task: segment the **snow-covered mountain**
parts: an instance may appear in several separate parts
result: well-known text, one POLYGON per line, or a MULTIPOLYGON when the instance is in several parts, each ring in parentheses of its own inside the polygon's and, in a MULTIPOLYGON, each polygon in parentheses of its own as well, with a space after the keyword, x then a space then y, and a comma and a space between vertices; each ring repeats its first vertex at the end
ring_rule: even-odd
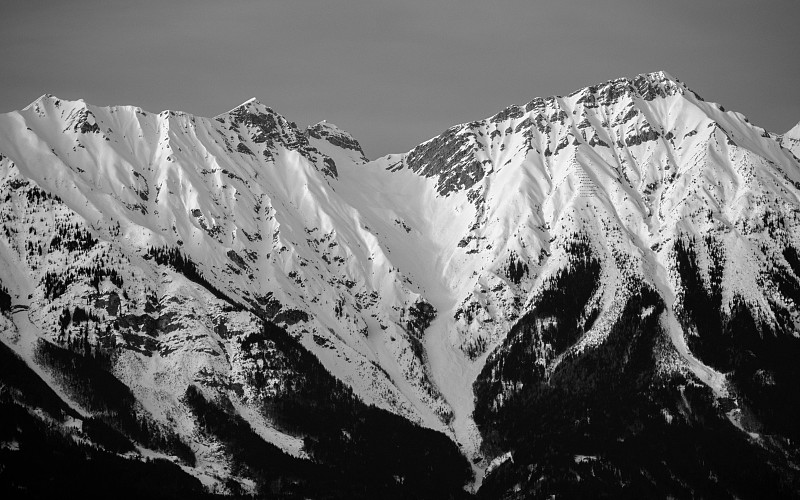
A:
MULTIPOLYGON (((187 487, 214 491, 373 497, 388 494, 442 498, 472 491, 485 498, 518 498, 603 491, 613 494, 752 495, 756 486, 781 493, 797 493, 798 371, 800 304, 800 128, 779 137, 702 98, 665 72, 608 82, 506 109, 490 118, 455 126, 406 153, 369 161, 352 135, 325 121, 304 130, 254 99, 212 119, 167 110, 157 115, 132 106, 99 107, 45 95, 21 111, 0 115, 0 275, 4 355, 7 410, 34 427, 42 422, 131 464, 159 456, 166 475, 182 475, 187 487), (719 451, 721 445, 739 450, 735 458, 719 451)), ((26 437, 9 427, 3 437, 5 457, 25 457, 26 437)))

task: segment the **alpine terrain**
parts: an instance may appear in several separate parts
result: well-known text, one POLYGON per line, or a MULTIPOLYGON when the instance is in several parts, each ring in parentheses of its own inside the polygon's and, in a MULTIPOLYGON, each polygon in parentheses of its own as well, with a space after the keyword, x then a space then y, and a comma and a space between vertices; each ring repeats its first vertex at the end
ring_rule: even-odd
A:
POLYGON ((490 118, 454 126, 412 150, 369 161, 355 138, 327 121, 303 129, 254 99, 211 119, 173 111, 153 113, 131 106, 99 107, 46 94, 22 110, 0 115, 0 495, 6 498, 47 498, 75 494, 117 497, 180 498, 253 495, 271 498, 445 498, 698 497, 760 498, 800 496, 800 125, 781 137, 750 123, 746 117, 705 100, 665 72, 655 72, 508 107, 490 118))

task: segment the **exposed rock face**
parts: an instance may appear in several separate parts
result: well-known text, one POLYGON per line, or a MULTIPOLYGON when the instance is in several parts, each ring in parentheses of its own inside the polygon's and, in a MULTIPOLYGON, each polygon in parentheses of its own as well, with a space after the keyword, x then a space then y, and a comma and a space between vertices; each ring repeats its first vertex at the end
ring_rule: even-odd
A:
MULTIPOLYGON (((485 119, 457 126, 405 153, 368 161, 356 139, 326 121, 303 130, 254 99, 212 120, 169 110, 156 115, 133 107, 101 107, 44 96, 21 111, 0 115, 0 324, 4 360, 5 409, 16 417, 2 443, 26 442, 17 429, 41 430, 44 416, 62 433, 99 445, 92 453, 121 467, 149 467, 135 458, 138 445, 185 467, 154 466, 153 474, 180 477, 181 492, 199 491, 201 483, 226 493, 250 492, 349 497, 458 497, 466 485, 485 498, 527 498, 554 495, 658 496, 788 495, 797 493, 797 443, 800 300, 800 166, 797 129, 778 137, 703 99, 668 74, 658 72, 587 87, 564 97, 538 98, 485 119)), ((33 464, 35 454, 24 454, 18 463, 33 464)))
POLYGON ((310 127, 309 126, 306 132, 308 136, 317 139, 324 139, 333 146, 343 150, 353 151, 359 155, 357 159, 367 163, 368 160, 364 154, 362 149, 358 141, 345 131, 330 123, 324 121, 310 127))

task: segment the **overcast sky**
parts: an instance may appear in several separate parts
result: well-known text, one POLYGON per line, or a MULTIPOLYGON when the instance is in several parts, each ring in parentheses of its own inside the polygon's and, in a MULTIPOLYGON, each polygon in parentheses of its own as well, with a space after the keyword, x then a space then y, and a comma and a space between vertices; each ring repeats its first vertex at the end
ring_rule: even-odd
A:
POLYGON ((480 0, 284 0, 248 1, 226 0, 61 0, 0 0, 0 112, 20 109, 45 92, 100 105, 133 104, 152 111, 174 109, 214 117, 253 96, 302 126, 326 119, 353 133, 370 157, 407 150, 456 123, 484 118, 511 104, 523 104, 534 97, 562 94, 609 79, 662 69, 679 78, 705 98, 746 114, 754 122, 781 134, 800 120, 800 0, 606 0, 480 0))

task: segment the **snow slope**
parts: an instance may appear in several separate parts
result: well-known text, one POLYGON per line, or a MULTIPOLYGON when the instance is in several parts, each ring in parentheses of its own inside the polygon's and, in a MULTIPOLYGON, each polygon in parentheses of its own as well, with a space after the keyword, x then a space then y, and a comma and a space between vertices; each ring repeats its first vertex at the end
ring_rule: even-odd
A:
POLYGON ((792 128, 792 129, 785 133, 781 139, 781 144, 787 149, 793 153, 795 157, 800 156, 800 122, 792 128))

